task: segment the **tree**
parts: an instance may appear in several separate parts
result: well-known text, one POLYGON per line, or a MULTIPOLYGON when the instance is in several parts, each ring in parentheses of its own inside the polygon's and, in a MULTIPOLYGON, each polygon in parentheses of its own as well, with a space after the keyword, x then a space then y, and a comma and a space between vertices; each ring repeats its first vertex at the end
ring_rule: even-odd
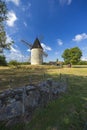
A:
POLYGON ((6 40, 7 40, 6 33, 4 25, 4 23, 7 19, 7 8, 5 2, 2 0, 0 0, 0 50, 3 54, 3 49, 10 49, 10 47, 13 42, 12 40, 11 43, 7 43, 6 40))
POLYGON ((2 22, 6 20, 7 18, 6 13, 7 15, 7 9, 6 5, 4 1, 0 0, 0 22, 2 22))
POLYGON ((72 64, 77 64, 80 60, 82 55, 82 51, 77 47, 73 47, 75 48, 67 49, 63 52, 62 56, 64 60, 65 64, 71 63, 72 64))
POLYGON ((67 64, 70 62, 70 51, 71 50, 67 49, 63 52, 62 56, 66 65, 67 64))
POLYGON ((5 61, 5 56, 0 55, 0 66, 6 66, 7 64, 6 59, 5 61))

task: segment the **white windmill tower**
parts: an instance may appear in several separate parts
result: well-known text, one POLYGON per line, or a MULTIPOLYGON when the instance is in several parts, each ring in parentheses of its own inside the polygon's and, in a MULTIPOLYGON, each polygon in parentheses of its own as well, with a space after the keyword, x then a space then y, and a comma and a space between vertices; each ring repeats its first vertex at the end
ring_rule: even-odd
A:
POLYGON ((43 62, 43 56, 47 57, 48 55, 44 52, 42 47, 38 38, 36 38, 33 44, 34 45, 32 45, 27 42, 23 40, 20 40, 24 43, 26 43, 26 46, 27 44, 30 49, 31 51, 31 65, 41 65, 43 62))

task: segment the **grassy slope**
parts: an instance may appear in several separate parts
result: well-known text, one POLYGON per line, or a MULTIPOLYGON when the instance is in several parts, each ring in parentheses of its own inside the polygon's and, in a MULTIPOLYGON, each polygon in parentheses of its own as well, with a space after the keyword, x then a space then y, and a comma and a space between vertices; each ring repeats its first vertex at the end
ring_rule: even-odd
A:
MULTIPOLYGON (((22 127, 22 128, 19 126, 16 127, 18 128, 12 128, 12 130, 20 129, 20 130, 24 129, 25 130, 54 130, 52 129, 56 130, 57 127, 58 129, 59 130, 83 130, 84 126, 87 121, 87 68, 70 68, 58 69, 54 67, 43 67, 43 69, 47 76, 55 77, 58 76, 59 73, 62 73, 63 75, 68 77, 68 89, 67 93, 63 95, 58 99, 57 100, 50 103, 49 103, 47 107, 42 109, 36 110, 35 114, 31 122, 25 126, 22 127)), ((37 70, 34 68, 32 68, 32 72, 37 73, 37 75, 41 74, 41 67, 37 70)), ((1 129, 3 130, 3 129, 5 130, 5 128, 1 129)), ((21 73, 23 73, 22 71, 21 73)))

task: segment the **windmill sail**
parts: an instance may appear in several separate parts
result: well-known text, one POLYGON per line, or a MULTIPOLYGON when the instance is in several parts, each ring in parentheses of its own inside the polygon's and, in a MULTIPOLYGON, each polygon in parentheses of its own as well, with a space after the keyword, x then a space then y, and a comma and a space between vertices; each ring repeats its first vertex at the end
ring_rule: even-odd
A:
POLYGON ((21 42, 28 46, 31 50, 32 47, 32 44, 31 44, 24 40, 21 40, 21 42))
POLYGON ((43 56, 47 57, 49 55, 45 52, 43 52, 43 56))

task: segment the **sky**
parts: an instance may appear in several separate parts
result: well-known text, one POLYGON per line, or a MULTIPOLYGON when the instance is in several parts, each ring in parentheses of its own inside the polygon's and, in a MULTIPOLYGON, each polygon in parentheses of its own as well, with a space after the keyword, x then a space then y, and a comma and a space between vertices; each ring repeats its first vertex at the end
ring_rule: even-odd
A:
POLYGON ((65 49, 69 48, 78 47, 81 49, 83 56, 82 55, 82 60, 87 60, 87 0, 4 0, 6 3, 8 10, 8 19, 5 24, 5 26, 7 37, 7 42, 14 40, 14 45, 11 46, 11 50, 9 51, 4 51, 7 61, 13 60, 22 61, 28 61, 30 56, 30 50, 26 45, 21 42, 21 38, 22 39, 32 44, 33 44, 36 37, 38 37, 44 50, 48 55, 48 57, 44 57, 44 61, 56 61, 57 58, 60 62, 61 61, 63 60, 61 55, 62 55, 65 49))

